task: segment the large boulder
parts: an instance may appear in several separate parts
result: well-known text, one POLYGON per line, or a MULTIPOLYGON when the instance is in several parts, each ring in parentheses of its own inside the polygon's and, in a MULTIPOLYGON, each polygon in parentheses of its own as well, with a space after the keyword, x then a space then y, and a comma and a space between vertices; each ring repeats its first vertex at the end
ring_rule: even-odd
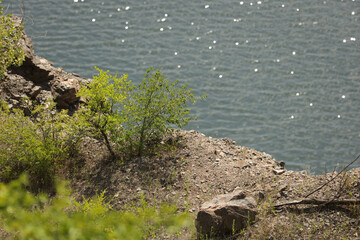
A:
MULTIPOLYGON (((90 82, 90 79, 82 78, 74 74, 70 74, 59 68, 54 67, 52 63, 45 59, 35 55, 33 45, 31 39, 26 36, 24 31, 22 37, 19 42, 19 43, 25 54, 25 59, 21 67, 10 67, 5 74, 5 78, 0 81, 0 95, 1 99, 7 101, 10 107, 21 107, 22 99, 26 97, 32 102, 34 101, 41 104, 50 98, 56 102, 58 108, 62 109, 77 110, 80 100, 80 98, 76 96, 82 84, 86 84, 90 82)), ((16 24, 20 24, 21 19, 17 18, 13 19, 16 24)))
POLYGON ((195 224, 199 237, 225 236, 239 231, 245 228, 250 224, 254 222, 257 211, 256 207, 257 205, 256 194, 250 194, 240 190, 235 190, 234 192, 217 196, 211 200, 202 204, 195 221, 195 224))

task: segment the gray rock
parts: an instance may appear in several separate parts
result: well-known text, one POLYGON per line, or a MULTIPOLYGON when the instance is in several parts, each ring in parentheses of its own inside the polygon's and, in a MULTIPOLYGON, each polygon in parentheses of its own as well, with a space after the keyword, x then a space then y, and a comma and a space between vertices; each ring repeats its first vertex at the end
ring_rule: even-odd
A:
MULTIPOLYGON (((31 39, 26 36, 24 31, 23 35, 19 43, 25 54, 25 60, 22 66, 18 67, 13 66, 9 68, 5 75, 5 78, 0 81, 0 96, 2 100, 6 100, 11 106, 16 107, 24 108, 18 104, 14 105, 11 100, 16 100, 18 101, 25 97, 29 98, 32 101, 36 101, 41 104, 48 99, 52 99, 57 103, 57 107, 63 109, 76 110, 79 104, 83 100, 76 96, 82 84, 87 84, 92 80, 82 78, 73 74, 70 74, 64 71, 60 68, 55 68, 52 63, 45 59, 35 55, 33 45, 31 39)), ((14 19, 15 24, 20 24, 21 19, 15 18, 14 19)))
POLYGON ((276 175, 280 175, 286 172, 286 170, 284 169, 273 169, 273 173, 276 175))
POLYGON ((33 83, 28 81, 25 79, 20 75, 16 74, 12 74, 10 75, 6 74, 6 78, 7 80, 2 84, 3 88, 3 92, 12 99, 20 100, 25 97, 30 93, 32 88, 33 88, 33 83))
POLYGON ((195 221, 195 225, 199 236, 205 237, 222 236, 237 232, 245 228, 250 224, 254 222, 257 211, 256 209, 257 203, 254 197, 242 190, 235 190, 234 192, 217 196, 211 200, 202 204, 195 221))

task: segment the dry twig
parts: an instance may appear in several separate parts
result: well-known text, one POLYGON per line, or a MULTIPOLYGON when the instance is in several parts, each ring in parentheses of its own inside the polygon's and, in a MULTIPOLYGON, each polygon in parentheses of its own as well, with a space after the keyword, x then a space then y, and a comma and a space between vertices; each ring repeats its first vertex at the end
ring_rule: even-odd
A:
POLYGON ((324 184, 322 185, 318 188, 313 191, 305 196, 304 198, 306 199, 313 194, 320 190, 331 182, 347 169, 347 168, 360 158, 360 153, 355 159, 346 166, 338 173, 324 184))
POLYGON ((356 199, 337 200, 327 200, 309 199, 301 199, 303 200, 298 200, 282 203, 275 205, 274 208, 279 208, 285 206, 296 205, 305 204, 324 205, 347 205, 360 204, 360 200, 356 199))

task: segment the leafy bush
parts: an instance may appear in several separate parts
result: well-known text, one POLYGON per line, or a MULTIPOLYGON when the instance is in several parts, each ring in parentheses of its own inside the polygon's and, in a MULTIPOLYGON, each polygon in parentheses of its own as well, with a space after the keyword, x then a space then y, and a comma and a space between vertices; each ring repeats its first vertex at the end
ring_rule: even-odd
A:
POLYGON ((22 185, 26 184, 26 179, 23 175, 20 180, 14 181, 7 185, 0 183, 0 217, 4 222, 6 231, 13 234, 18 239, 65 239, 70 240, 74 239, 78 240, 85 239, 144 239, 150 236, 148 231, 150 228, 152 233, 163 228, 173 232, 178 231, 183 227, 189 226, 191 222, 188 214, 180 213, 176 213, 176 207, 167 205, 162 206, 160 209, 149 207, 145 204, 141 207, 132 209, 127 211, 118 212, 111 209, 102 194, 93 199, 87 199, 82 203, 76 202, 72 203, 70 199, 69 194, 64 183, 60 184, 57 188, 58 196, 50 201, 44 196, 40 195, 36 197, 24 190, 22 185))
POLYGON ((87 110, 83 110, 83 115, 86 121, 94 127, 94 131, 102 138, 113 158, 115 158, 114 148, 111 142, 115 143, 117 148, 130 154, 143 155, 147 146, 151 146, 153 140, 160 139, 174 127, 184 127, 192 117, 188 117, 190 110, 187 106, 188 102, 194 103, 196 99, 187 85, 178 86, 178 81, 171 83, 157 70, 153 74, 153 68, 148 69, 141 83, 134 86, 127 78, 127 74, 117 79, 117 75, 112 76, 107 73, 97 68, 99 75, 95 76, 89 86, 83 86, 78 95, 87 99, 87 110))
POLYGON ((180 86, 178 80, 171 83, 157 70, 153 74, 153 68, 147 69, 147 71, 141 83, 133 88, 129 97, 125 100, 122 115, 126 116, 124 124, 126 131, 127 141, 130 141, 131 150, 135 150, 138 156, 143 155, 145 144, 155 139, 160 138, 170 131, 172 126, 181 127, 187 125, 189 120, 195 118, 186 116, 190 113, 190 109, 186 107, 188 102, 195 103, 195 98, 191 88, 189 90, 187 84, 180 86))
POLYGON ((107 73, 110 71, 104 71, 96 67, 95 68, 99 71, 98 75, 93 77, 93 79, 88 86, 83 86, 77 94, 87 100, 87 107, 81 110, 79 116, 82 116, 81 124, 88 125, 92 131, 92 135, 102 139, 111 154, 113 158, 115 158, 115 154, 109 138, 116 138, 121 130, 121 125, 124 121, 123 117, 119 114, 118 105, 123 103, 128 94, 131 82, 127 80, 127 75, 123 75, 119 79, 117 75, 113 76, 107 73), (111 79, 112 83, 109 83, 111 79))
POLYGON ((76 144, 77 136, 72 127, 71 118, 67 115, 66 110, 58 113, 54 110, 55 106, 54 102, 49 102, 45 105, 40 105, 31 110, 31 116, 25 116, 23 111, 16 109, 11 112, 6 108, 6 104, 2 103, 2 109, 0 109, 0 180, 6 182, 17 178, 24 172, 28 172, 31 182, 31 190, 37 192, 40 190, 52 192, 53 188, 55 170, 68 155, 68 152, 73 149, 76 144))
MULTIPOLYGON (((4 77, 4 73, 7 68, 12 65, 21 65, 24 59, 24 54, 23 50, 19 46, 19 41, 21 37, 22 26, 16 26, 12 20, 10 15, 3 15, 3 7, 0 6, 0 78, 4 77)), ((1 0, 0 3, 1 5, 1 0)))

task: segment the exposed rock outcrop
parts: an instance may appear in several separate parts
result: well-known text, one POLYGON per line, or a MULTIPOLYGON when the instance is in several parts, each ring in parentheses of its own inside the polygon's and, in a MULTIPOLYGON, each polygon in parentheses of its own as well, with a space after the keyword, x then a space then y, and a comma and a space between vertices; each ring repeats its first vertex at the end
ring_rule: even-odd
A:
MULTIPOLYGON (((70 74, 59 68, 54 67, 52 63, 45 59, 35 55, 33 45, 31 39, 26 36, 25 31, 19 43, 25 54, 25 59, 21 67, 11 67, 5 74, 5 78, 0 81, 0 98, 9 103, 10 108, 15 107, 21 107, 21 99, 27 98, 38 103, 43 103, 48 99, 53 99, 57 103, 57 107, 63 109, 76 110, 81 99, 75 95, 80 89, 82 83, 87 83, 91 80, 89 79, 82 78, 74 74, 70 74)), ((20 19, 14 18, 15 23, 19 24, 20 19)))
POLYGON ((213 236, 230 234, 234 232, 237 232, 245 228, 249 225, 254 222, 257 212, 256 207, 258 204, 256 199, 259 199, 258 193, 254 193, 251 195, 241 190, 235 190, 234 192, 226 194, 219 195, 207 202, 203 203, 197 215, 195 222, 196 228, 199 236, 213 237, 213 236))

